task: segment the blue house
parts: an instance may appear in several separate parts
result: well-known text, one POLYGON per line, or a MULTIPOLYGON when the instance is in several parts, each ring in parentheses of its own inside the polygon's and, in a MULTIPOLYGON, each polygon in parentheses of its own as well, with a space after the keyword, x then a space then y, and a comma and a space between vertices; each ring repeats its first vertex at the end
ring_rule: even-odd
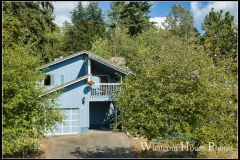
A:
MULTIPOLYGON (((43 68, 46 75, 46 79, 42 80, 40 84, 47 86, 48 93, 54 92, 60 89, 63 89, 62 93, 59 98, 58 103, 64 110, 67 117, 64 121, 66 123, 57 124, 58 129, 53 132, 56 134, 67 134, 88 132, 89 129, 104 127, 109 127, 111 120, 115 115, 114 100, 111 93, 117 92, 124 77, 132 72, 127 70, 127 69, 115 64, 92 53, 86 51, 82 51, 64 58, 60 57, 54 61, 40 67, 41 71, 43 68), (87 83, 92 80, 94 83, 92 86, 87 83)), ((49 130, 46 134, 52 134, 49 130)))

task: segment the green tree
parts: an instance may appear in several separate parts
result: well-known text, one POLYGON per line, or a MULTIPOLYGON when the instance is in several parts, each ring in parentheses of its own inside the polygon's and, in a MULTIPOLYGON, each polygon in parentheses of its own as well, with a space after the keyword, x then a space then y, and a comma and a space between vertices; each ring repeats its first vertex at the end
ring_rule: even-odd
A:
POLYGON ((78 2, 77 6, 74 9, 72 13, 72 24, 65 23, 63 29, 64 42, 64 46, 63 51, 69 53, 67 54, 71 54, 82 50, 90 50, 92 47, 92 43, 96 41, 97 39, 105 37, 105 30, 106 30, 102 12, 101 8, 99 7, 97 2, 90 2, 85 8, 82 3, 83 2, 78 2))
POLYGON ((55 23, 53 23, 54 18, 52 14, 53 14, 53 7, 51 2, 3 2, 3 38, 4 40, 3 47, 10 47, 19 43, 19 42, 23 45, 30 45, 29 49, 31 54, 35 56, 39 56, 44 64, 52 60, 55 53, 54 49, 54 45, 59 42, 56 33, 59 29, 55 23))
POLYGON ((56 99, 59 95, 57 92, 53 94, 48 95, 41 97, 47 91, 42 87, 35 84, 40 80, 44 78, 44 73, 38 70, 39 63, 39 59, 32 55, 27 52, 29 52, 27 48, 20 46, 16 46, 16 48, 3 48, 3 103, 2 101, 3 108, 3 113, 2 122, 3 132, 2 136, 3 144, 3 155, 9 155, 21 152, 33 151, 38 149, 39 145, 38 138, 44 134, 46 129, 52 130, 56 127, 55 122, 61 122, 63 118, 63 113, 61 109, 56 107, 56 99))
POLYGON ((112 28, 116 28, 117 26, 120 28, 127 28, 128 30, 128 34, 131 36, 139 35, 141 33, 145 30, 149 28, 150 26, 154 24, 154 23, 149 21, 150 17, 148 14, 152 5, 153 4, 149 4, 149 2, 128 2, 130 3, 122 2, 112 2, 111 7, 111 11, 108 11, 108 15, 110 22, 110 27, 112 28))
POLYGON ((220 61, 224 60, 225 61, 233 62, 233 66, 229 68, 231 68, 232 72, 237 73, 236 67, 237 59, 237 27, 235 23, 234 22, 234 16, 230 14, 230 11, 226 12, 224 16, 222 15, 223 11, 224 10, 220 10, 220 12, 215 12, 213 8, 212 9, 210 13, 204 18, 204 22, 202 24, 202 29, 206 31, 202 39, 203 44, 205 48, 210 50, 210 56, 212 57, 214 65, 219 65, 220 61))
POLYGON ((138 54, 129 66, 134 69, 136 76, 130 75, 126 77, 123 81, 120 94, 115 96, 116 105, 120 110, 120 114, 117 121, 123 126, 125 131, 132 133, 139 131, 141 135, 145 136, 150 140, 160 138, 175 132, 197 140, 202 145, 211 141, 218 145, 237 145, 237 108, 236 104, 232 103, 232 95, 237 92, 236 80, 234 76, 225 72, 223 67, 216 68, 212 66, 212 61, 210 57, 206 56, 205 50, 200 46, 195 47, 195 44, 183 43, 175 36, 164 36, 158 38, 161 45, 161 50, 154 47, 138 46, 138 54))
POLYGON ((138 56, 138 49, 141 45, 142 46, 148 47, 150 45, 160 50, 163 46, 159 42, 163 37, 166 38, 170 36, 169 32, 162 29, 158 29, 157 27, 153 26, 148 29, 149 30, 145 30, 138 36, 134 37, 130 37, 130 36, 127 29, 113 29, 109 36, 107 40, 100 39, 93 44, 93 48, 91 50, 92 52, 97 54, 106 58, 115 57, 121 57, 125 58, 125 65, 129 67, 131 66, 131 70, 135 71, 135 57, 138 56))
POLYGON ((97 38, 101 38, 105 37, 106 24, 105 23, 103 17, 102 9, 99 7, 97 2, 90 2, 86 8, 86 12, 88 16, 87 19, 86 19, 89 25, 89 27, 88 31, 90 35, 89 37, 90 39, 91 45, 96 39, 97 38))
POLYGON ((119 24, 121 11, 123 8, 125 4, 125 2, 111 2, 110 5, 110 10, 107 10, 109 22, 109 27, 112 29, 119 28, 119 24))
POLYGON ((162 24, 166 30, 170 31, 173 35, 178 35, 178 36, 183 38, 186 34, 187 38, 193 36, 194 36, 197 34, 196 29, 194 26, 194 19, 189 10, 188 10, 183 6, 180 4, 175 4, 171 9, 171 10, 170 14, 167 15, 165 20, 162 24))
MULTIPOLYGON (((237 26, 234 22, 234 16, 229 13, 231 12, 225 12, 224 16, 223 14, 223 10, 218 11, 220 12, 215 12, 213 8, 212 9, 207 16, 204 18, 204 22, 202 24, 202 29, 205 30, 205 34, 201 37, 201 42, 205 48, 206 52, 212 58, 214 67, 224 68, 226 73, 229 74, 234 77, 236 82, 233 84, 237 86, 237 46, 238 30, 237 26)), ((233 93, 230 101, 235 105, 237 106, 237 92, 233 93)))
POLYGON ((106 59, 109 59, 112 55, 113 54, 109 51, 108 42, 106 39, 99 38, 101 39, 99 39, 94 42, 90 51, 95 54, 100 56, 106 59))
POLYGON ((24 153, 38 149, 39 145, 38 137, 45 133, 45 129, 53 130, 56 127, 55 122, 61 122, 64 116, 61 109, 57 108, 56 99, 59 95, 58 92, 41 97, 46 92, 45 88, 37 85, 36 83, 40 80, 44 79, 44 73, 38 70, 41 63, 46 63, 51 57, 50 53, 52 53, 51 49, 58 46, 51 46, 56 42, 50 40, 58 39, 58 35, 53 35, 57 33, 50 30, 54 28, 54 24, 49 26, 51 20, 51 16, 49 17, 47 8, 51 6, 44 6, 46 5, 50 5, 49 2, 3 2, 3 55, 2 54, 3 62, 3 98, 2 106, 3 112, 2 122, 3 132, 2 136, 3 146, 3 155, 6 156, 21 152, 24 153))
POLYGON ((103 39, 101 38, 93 43, 93 46, 91 50, 92 52, 100 56, 104 57, 108 59, 111 57, 122 57, 127 58, 129 53, 130 54, 132 53, 131 50, 135 48, 134 45, 135 44, 133 39, 127 34, 127 30, 125 29, 117 30, 119 29, 114 29, 109 35, 109 39, 103 39))

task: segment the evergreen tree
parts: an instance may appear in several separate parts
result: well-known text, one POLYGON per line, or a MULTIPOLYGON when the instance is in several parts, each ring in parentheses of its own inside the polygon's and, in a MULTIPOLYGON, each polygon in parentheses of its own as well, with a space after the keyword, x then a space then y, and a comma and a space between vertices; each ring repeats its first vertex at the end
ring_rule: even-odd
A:
POLYGON ((49 4, 48 2, 3 2, 3 55, 3 86, 2 119, 2 143, 3 149, 2 154, 6 156, 22 152, 22 155, 27 152, 37 150, 39 146, 39 137, 43 135, 46 129, 53 130, 56 126, 55 122, 61 122, 64 117, 64 113, 61 109, 57 107, 56 100, 58 96, 58 92, 41 97, 46 92, 45 88, 37 85, 37 82, 45 78, 44 73, 38 68, 43 60, 50 58, 50 49, 58 46, 52 46, 55 41, 52 41, 55 33, 50 32, 55 29, 54 23, 52 27, 51 16, 49 17, 47 9, 49 4), (42 6, 39 7, 40 3, 42 6))
POLYGON ((121 11, 126 4, 124 3, 126 2, 111 2, 110 5, 110 9, 112 10, 107 10, 109 22, 109 26, 112 30, 116 28, 119 28, 120 15, 121 11))
MULTIPOLYGON (((226 60, 228 59, 232 61, 237 62, 237 28, 235 24, 234 23, 234 16, 230 14, 230 11, 226 12, 224 16, 222 15, 223 11, 224 10, 220 10, 220 12, 215 12, 213 8, 212 9, 210 13, 204 18, 204 22, 202 24, 202 29, 206 31, 202 39, 203 43, 204 44, 206 49, 210 49, 211 53, 211 58, 212 56, 215 65, 218 65, 218 62, 222 60, 226 60)), ((234 68, 234 72, 236 73, 236 71, 234 68)))
POLYGON ((54 49, 54 45, 58 43, 58 38, 56 34, 59 30, 59 29, 55 23, 53 23, 54 18, 52 14, 53 14, 53 7, 51 2, 3 2, 3 36, 4 42, 3 47, 9 46, 10 47, 20 42, 24 45, 27 45, 29 50, 31 50, 31 54, 35 56, 39 56, 43 63, 46 63, 52 60, 55 53, 54 49))
POLYGON ((194 26, 194 19, 189 10, 188 10, 180 4, 175 4, 171 9, 171 10, 170 14, 167 15, 165 21, 161 23, 167 31, 168 30, 171 34, 176 35, 177 35, 183 39, 186 34, 187 38, 194 36, 197 34, 196 29, 194 26))
POLYGON ((72 25, 66 23, 65 22, 63 31, 64 30, 63 34, 64 38, 64 46, 63 51, 68 52, 66 53, 70 54, 83 50, 90 50, 92 47, 92 43, 96 41, 98 38, 102 38, 105 37, 105 23, 103 19, 103 16, 102 11, 99 7, 97 2, 90 2, 86 8, 83 6, 82 2, 78 2, 77 6, 74 9, 72 13, 72 25))
POLYGON ((128 30, 128 34, 131 36, 139 35, 141 33, 145 30, 149 28, 150 26, 154 24, 154 22, 151 22, 149 21, 150 17, 148 14, 152 5, 153 4, 149 4, 149 2, 128 2, 130 3, 122 2, 112 2, 111 6, 111 10, 113 11, 108 11, 108 16, 110 20, 110 26, 111 28, 115 28, 118 26, 123 29, 123 28, 127 28, 128 30))
MULTIPOLYGON (((231 12, 225 12, 224 16, 223 14, 223 10, 220 10, 220 12, 215 12, 213 8, 212 9, 207 16, 204 18, 204 22, 202 24, 202 29, 205 30, 205 34, 201 37, 202 42, 201 42, 205 48, 206 52, 211 57, 213 61, 213 65, 217 68, 224 68, 225 72, 230 75, 232 75, 235 79, 235 80, 232 84, 236 86, 237 86, 238 82, 237 81, 237 77, 238 73, 237 72, 238 68, 237 61, 237 45, 238 31, 237 26, 234 22, 234 16, 229 13, 231 12)), ((233 92, 231 99, 229 99, 233 104, 237 106, 238 99, 237 92, 235 92, 234 94, 233 92)), ((222 80, 226 85, 230 85, 229 81, 223 78, 222 80)))

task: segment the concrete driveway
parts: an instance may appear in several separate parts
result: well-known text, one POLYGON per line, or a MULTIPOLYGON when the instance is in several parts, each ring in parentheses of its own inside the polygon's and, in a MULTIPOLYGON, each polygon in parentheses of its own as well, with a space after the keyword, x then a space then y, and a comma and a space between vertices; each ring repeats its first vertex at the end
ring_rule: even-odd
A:
POLYGON ((131 141, 128 137, 124 132, 114 133, 110 131, 91 131, 90 129, 90 133, 86 133, 70 135, 53 135, 48 137, 52 144, 46 150, 46 158, 83 158, 135 158, 131 141))

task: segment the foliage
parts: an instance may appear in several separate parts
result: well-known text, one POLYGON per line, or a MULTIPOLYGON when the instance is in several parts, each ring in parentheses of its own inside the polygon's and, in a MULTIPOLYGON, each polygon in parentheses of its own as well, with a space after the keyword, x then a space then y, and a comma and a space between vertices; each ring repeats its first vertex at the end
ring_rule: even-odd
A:
POLYGON ((92 45, 92 47, 90 51, 95 54, 100 56, 106 59, 109 59, 111 56, 112 55, 110 51, 109 52, 108 41, 105 39, 99 38, 101 39, 96 40, 92 45))
POLYGON ((51 15, 53 9, 51 3, 47 2, 3 2, 3 75, 3 113, 2 122, 3 132, 2 136, 3 144, 3 156, 12 155, 21 152, 24 154, 29 151, 33 151, 39 148, 39 143, 38 138, 45 133, 45 130, 53 130, 56 126, 55 122, 61 122, 64 117, 64 114, 61 109, 57 108, 56 100, 59 94, 58 92, 41 97, 42 95, 46 93, 45 88, 37 85, 37 82, 45 78, 44 73, 37 68, 43 63, 45 63, 52 59, 54 54, 58 54, 53 49, 58 46, 56 44, 59 38, 57 33, 55 32, 57 29, 54 23, 52 22, 53 18, 51 15))
POLYGON ((41 97, 40 96, 46 92, 43 87, 37 86, 36 82, 44 78, 44 74, 38 70, 39 60, 35 57, 29 54, 26 48, 20 46, 16 48, 5 48, 3 51, 3 120, 2 118, 3 126, 3 133, 2 137, 3 143, 3 154, 13 154, 23 150, 23 148, 29 147, 36 144, 39 136, 45 134, 45 129, 49 129, 51 130, 56 127, 55 122, 59 122, 62 120, 63 116, 61 109, 57 108, 55 103, 58 93, 41 97))
POLYGON ((20 43, 23 45, 28 45, 29 52, 33 55, 39 57, 45 63, 49 62, 49 61, 53 60, 53 57, 56 52, 54 46, 59 43, 57 34, 58 28, 54 22, 53 24, 54 17, 52 16, 53 12, 53 7, 51 2, 3 2, 3 41, 4 39, 3 47, 11 47, 15 45, 20 43))
MULTIPOLYGON (((212 58, 214 66, 217 67, 224 68, 226 73, 227 74, 231 74, 235 79, 237 81, 237 47, 238 29, 237 24, 234 23, 234 16, 229 13, 231 12, 225 12, 224 16, 223 13, 223 9, 218 12, 217 12, 212 8, 208 15, 204 18, 204 22, 202 24, 202 29, 206 31, 204 35, 201 38, 201 43, 204 47, 210 57, 212 58)), ((232 96, 231 101, 233 104, 237 106, 237 92, 235 92, 232 96)), ((235 85, 237 85, 237 82, 236 83, 235 85)))
POLYGON ((93 53, 108 59, 111 57, 123 57, 127 58, 129 53, 130 54, 131 54, 131 50, 134 49, 136 49, 134 45, 134 39, 131 39, 129 35, 127 33, 127 29, 114 29, 109 35, 108 39, 104 39, 100 38, 100 39, 93 43, 93 46, 91 50, 93 53))
POLYGON ((61 55, 65 56, 83 50, 89 50, 105 58, 116 57, 124 57, 128 67, 135 72, 136 76, 130 75, 125 78, 121 90, 121 94, 115 96, 116 103, 120 111, 117 123, 122 125, 124 130, 131 132, 139 132, 150 140, 165 136, 175 132, 197 140, 204 145, 210 141, 220 146, 227 145, 236 145, 237 129, 237 35, 238 27, 233 22, 234 17, 227 12, 222 16, 223 11, 217 12, 211 11, 204 19, 203 28, 206 32, 201 38, 201 46, 196 37, 200 35, 193 24, 193 17, 187 9, 180 5, 174 5, 164 24, 165 30, 155 28, 149 20, 148 14, 151 6, 148 2, 112 2, 108 16, 110 21, 108 29, 103 20, 102 11, 96 2, 91 2, 85 8, 80 1, 72 13, 72 24, 65 22, 61 30, 53 23, 53 5, 49 2, 3 2, 3 131, 3 155, 34 150, 39 146, 37 139, 48 129, 53 130, 56 122, 61 122, 64 116, 62 110, 57 108, 56 99, 60 93, 56 92, 40 97, 46 92, 44 87, 36 86, 36 82, 44 78, 44 74, 38 68, 41 63, 46 63, 61 55))
POLYGON ((83 2, 78 2, 77 6, 74 9, 72 13, 72 25, 71 25, 66 22, 65 23, 63 29, 63 49, 61 49, 69 55, 83 50, 90 50, 92 47, 92 43, 94 43, 97 39, 102 38, 105 36, 105 23, 103 19, 103 16, 102 11, 99 7, 97 2, 90 2, 85 8, 82 3, 83 2))
POLYGON ((120 114, 118 118, 125 130, 131 132, 139 132, 150 140, 165 136, 174 132, 190 137, 199 141, 201 145, 212 141, 218 145, 236 145, 237 127, 237 122, 236 113, 237 109, 235 104, 231 102, 232 96, 237 90, 235 77, 226 73, 224 68, 217 67, 212 67, 212 60, 205 53, 204 49, 200 46, 191 45, 187 42, 183 42, 173 35, 168 37, 161 37, 158 42, 162 45, 161 50, 151 46, 146 48, 145 46, 139 47, 138 54, 132 61, 130 68, 135 65, 135 70, 136 76, 130 75, 124 79, 121 90, 121 94, 115 97, 116 104, 120 110, 120 114))
POLYGON ((119 24, 121 11, 123 8, 125 4, 125 2, 111 2, 110 5, 110 10, 107 10, 109 22, 110 22, 109 25, 110 28, 108 29, 114 29, 119 28, 119 24))
POLYGON ((178 35, 179 37, 183 37, 186 35, 187 37, 195 35, 199 35, 199 33, 195 27, 194 26, 194 19, 189 10, 188 10, 183 6, 180 4, 176 4, 171 8, 171 12, 166 17, 166 19, 162 24, 166 30, 170 31, 173 35, 178 35))
POLYGON ((149 4, 149 2, 128 2, 130 3, 122 2, 112 2, 111 5, 111 11, 108 11, 108 15, 110 22, 110 28, 114 29, 117 28, 126 28, 128 29, 128 33, 131 37, 134 36, 141 34, 144 30, 148 29, 149 27, 153 25, 153 23, 149 21, 150 16, 148 16, 148 14, 152 5, 153 4, 149 4))
POLYGON ((202 38, 202 43, 205 47, 206 50, 210 50, 210 56, 212 57, 214 65, 219 65, 220 61, 228 61, 228 65, 231 71, 235 73, 236 75, 237 71, 237 40, 237 26, 234 22, 234 16, 230 14, 230 11, 226 12, 224 16, 222 15, 223 11, 224 10, 220 10, 220 12, 216 12, 212 9, 210 13, 204 18, 204 22, 202 24, 202 29, 206 31, 203 37, 202 38))

